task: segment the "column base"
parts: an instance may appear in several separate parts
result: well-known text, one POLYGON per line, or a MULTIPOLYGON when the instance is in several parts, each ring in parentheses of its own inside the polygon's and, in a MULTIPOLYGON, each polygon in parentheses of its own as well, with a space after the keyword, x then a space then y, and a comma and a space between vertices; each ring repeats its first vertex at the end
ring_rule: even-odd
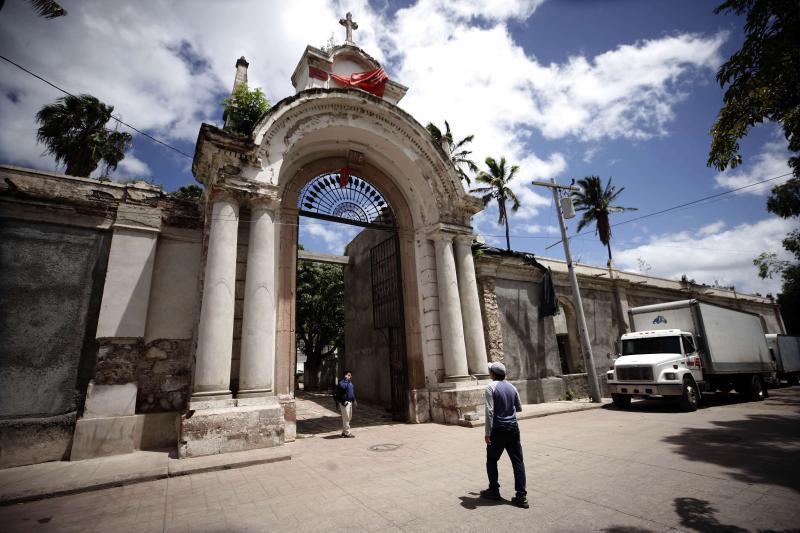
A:
POLYGON ((487 373, 477 373, 472 375, 479 381, 489 379, 489 374, 487 373))
POLYGON ((471 375, 455 375, 453 376, 445 376, 445 382, 461 382, 473 380, 471 375))
POLYGON ((179 454, 180 458, 195 457, 284 445, 285 439, 285 422, 282 407, 275 396, 265 399, 262 405, 201 410, 183 416, 181 420, 181 439, 179 445, 179 454))
POLYGON ((485 405, 485 385, 467 384, 462 382, 448 384, 456 386, 448 388, 441 387, 435 390, 429 390, 431 402, 431 415, 434 422, 451 425, 456 425, 467 418, 474 419, 483 416, 485 405))
POLYGON ((195 394, 190 399, 188 409, 193 411, 198 410, 214 409, 232 407, 236 406, 236 400, 231 397, 233 396, 229 393, 226 395, 203 395, 195 394))

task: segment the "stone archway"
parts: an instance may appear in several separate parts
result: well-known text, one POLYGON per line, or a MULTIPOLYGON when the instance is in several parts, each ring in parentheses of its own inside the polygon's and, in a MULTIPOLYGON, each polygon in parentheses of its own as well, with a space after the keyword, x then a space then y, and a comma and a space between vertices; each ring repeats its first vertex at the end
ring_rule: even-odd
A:
MULTIPOLYGON (((376 67, 374 59, 349 43, 324 52, 309 46, 291 79, 298 93, 276 104, 245 139, 209 125, 202 125, 192 171, 206 187, 206 240, 192 401, 192 418, 183 420, 181 455, 188 456, 274 445, 295 438, 295 304, 298 221, 298 195, 309 179, 349 167, 377 187, 395 209, 401 261, 408 377, 408 421, 456 423, 483 407, 483 389, 473 380, 485 378, 487 361, 473 259, 471 217, 483 208, 481 200, 467 194, 445 148, 435 143, 425 128, 396 104, 407 88, 389 80, 381 97, 353 88, 337 88, 329 75, 346 75, 376 67), (231 390, 232 331, 237 312, 241 317, 239 389, 231 390), (249 228, 245 230, 239 224, 239 209, 249 210, 249 228), (235 433, 228 429, 230 420, 239 420, 235 433), (239 235, 247 235, 247 244, 236 242, 239 235)), ((246 62, 237 62, 237 80, 246 80, 246 62)))
POLYGON ((583 360, 578 328, 576 311, 571 301, 567 297, 561 296, 558 299, 560 314, 554 317, 554 328, 557 339, 559 352, 564 359, 562 366, 566 366, 567 373, 578 373, 583 372, 583 360))

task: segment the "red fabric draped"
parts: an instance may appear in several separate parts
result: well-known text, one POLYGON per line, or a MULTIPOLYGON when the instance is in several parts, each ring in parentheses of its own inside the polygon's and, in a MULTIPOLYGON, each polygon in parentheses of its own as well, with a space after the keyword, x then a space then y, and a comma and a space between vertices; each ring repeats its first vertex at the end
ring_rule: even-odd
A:
POLYGON ((331 78, 344 85, 358 88, 371 93, 377 96, 382 97, 384 93, 386 81, 389 79, 383 68, 379 68, 374 70, 365 72, 355 73, 348 77, 331 74, 331 78))

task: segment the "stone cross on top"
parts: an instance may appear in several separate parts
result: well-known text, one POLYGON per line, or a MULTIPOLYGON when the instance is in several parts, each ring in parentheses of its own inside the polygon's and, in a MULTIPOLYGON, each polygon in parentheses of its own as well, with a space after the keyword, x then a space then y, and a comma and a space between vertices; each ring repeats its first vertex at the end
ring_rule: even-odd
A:
POLYGON ((340 19, 339 24, 346 27, 346 44, 355 45, 353 38, 353 30, 358 29, 358 24, 352 20, 352 14, 349 12, 346 13, 346 18, 340 19))

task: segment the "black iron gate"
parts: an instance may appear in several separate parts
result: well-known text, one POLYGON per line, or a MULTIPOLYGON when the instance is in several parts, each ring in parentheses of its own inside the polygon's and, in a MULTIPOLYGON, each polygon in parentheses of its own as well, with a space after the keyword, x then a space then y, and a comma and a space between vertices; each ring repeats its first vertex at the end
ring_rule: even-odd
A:
POLYGON ((392 409, 393 420, 405 421, 407 419, 408 389, 407 365, 405 343, 404 312, 402 293, 402 279, 400 265, 399 241, 396 234, 370 249, 373 314, 373 328, 383 331, 389 348, 392 409))

